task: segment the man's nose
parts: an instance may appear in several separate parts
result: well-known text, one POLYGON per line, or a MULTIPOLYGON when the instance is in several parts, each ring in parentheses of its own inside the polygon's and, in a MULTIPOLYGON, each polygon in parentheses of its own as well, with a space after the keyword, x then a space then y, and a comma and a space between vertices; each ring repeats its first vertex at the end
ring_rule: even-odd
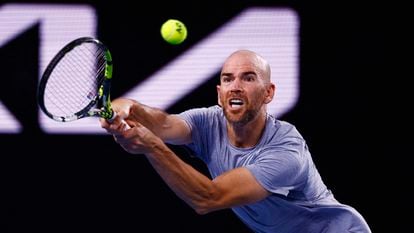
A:
POLYGON ((231 88, 230 90, 234 92, 241 92, 243 90, 242 85, 242 81, 241 83, 240 79, 235 79, 232 83, 231 88))

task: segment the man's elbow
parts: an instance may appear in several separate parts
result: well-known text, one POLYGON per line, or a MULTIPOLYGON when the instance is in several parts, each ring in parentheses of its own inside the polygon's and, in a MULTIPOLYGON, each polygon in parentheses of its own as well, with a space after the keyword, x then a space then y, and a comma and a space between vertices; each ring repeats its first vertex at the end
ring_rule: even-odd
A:
POLYGON ((202 215, 204 215, 213 211, 214 211, 213 209, 207 206, 200 205, 198 206, 193 206, 193 208, 197 214, 202 215))
POLYGON ((225 202, 223 198, 223 195, 220 191, 219 193, 217 188, 213 188, 208 191, 209 192, 203 191, 205 192, 199 192, 200 196, 199 194, 196 198, 193 198, 188 204, 194 209, 197 214, 202 215, 221 209, 227 208, 230 206, 225 203, 225 202))
POLYGON ((204 215, 208 213, 212 212, 218 209, 220 209, 218 202, 214 201, 211 201, 214 199, 211 197, 209 198, 197 201, 195 201, 191 203, 189 203, 191 207, 195 210, 196 213, 200 215, 204 215))

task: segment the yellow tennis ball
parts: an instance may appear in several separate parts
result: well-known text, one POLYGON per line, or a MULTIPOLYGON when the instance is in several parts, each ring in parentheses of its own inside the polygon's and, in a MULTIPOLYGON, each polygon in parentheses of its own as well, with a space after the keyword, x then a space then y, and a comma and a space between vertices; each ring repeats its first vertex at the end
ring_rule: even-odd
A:
POLYGON ((180 21, 175 19, 170 19, 168 20, 162 24, 161 29, 161 34, 164 40, 171 44, 176 45, 180 44, 181 43, 186 39, 187 35, 187 29, 185 25, 180 21))

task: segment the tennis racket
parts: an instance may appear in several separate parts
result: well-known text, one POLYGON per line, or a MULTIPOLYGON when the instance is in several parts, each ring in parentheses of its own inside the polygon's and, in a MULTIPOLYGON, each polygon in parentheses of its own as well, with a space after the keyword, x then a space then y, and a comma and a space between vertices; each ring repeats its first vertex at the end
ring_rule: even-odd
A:
POLYGON ((114 120, 116 113, 111 109, 110 91, 113 67, 111 54, 108 48, 101 42, 95 38, 87 37, 82 37, 72 41, 62 48, 55 56, 48 65, 43 74, 38 87, 38 103, 42 111, 50 118, 56 121, 63 122, 67 122, 77 120, 86 117, 97 117, 104 118, 110 121, 114 120))

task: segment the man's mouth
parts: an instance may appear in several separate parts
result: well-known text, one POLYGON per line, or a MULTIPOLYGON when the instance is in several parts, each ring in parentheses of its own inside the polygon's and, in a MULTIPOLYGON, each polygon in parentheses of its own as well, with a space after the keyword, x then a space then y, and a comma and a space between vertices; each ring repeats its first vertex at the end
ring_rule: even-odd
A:
POLYGON ((233 98, 229 100, 229 104, 232 109, 237 109, 241 108, 244 104, 244 101, 241 99, 237 98, 233 98))

